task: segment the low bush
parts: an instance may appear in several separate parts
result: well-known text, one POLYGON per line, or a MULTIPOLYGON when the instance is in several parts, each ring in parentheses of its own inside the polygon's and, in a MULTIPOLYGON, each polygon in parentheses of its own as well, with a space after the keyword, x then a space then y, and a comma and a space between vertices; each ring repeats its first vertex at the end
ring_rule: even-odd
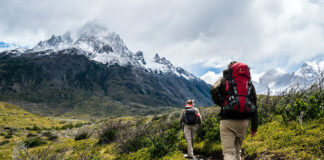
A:
POLYGON ((45 131, 42 135, 46 137, 50 137, 54 135, 50 132, 48 130, 46 133, 45 131))
POLYGON ((100 129, 99 134, 99 139, 98 144, 108 144, 116 140, 117 139, 117 135, 118 131, 125 129, 126 129, 131 126, 126 122, 119 121, 117 122, 112 122, 103 124, 100 129))
POLYGON ((46 144, 46 141, 42 139, 40 138, 42 137, 32 137, 34 138, 29 138, 24 141, 24 145, 28 148, 31 148, 36 147, 41 145, 46 144))
POLYGON ((32 126, 34 127, 26 127, 25 129, 27 130, 40 132, 41 130, 41 128, 36 125, 32 126))
POLYGON ((7 135, 3 138, 9 139, 13 137, 12 135, 7 135))
POLYGON ((35 134, 29 133, 29 135, 28 133, 26 137, 29 138, 33 137, 37 137, 37 134, 35 134))
POLYGON ((2 146, 11 142, 9 140, 5 140, 1 142, 0 141, 0 146, 2 146))
POLYGON ((54 141, 58 140, 58 136, 57 135, 53 135, 47 138, 49 139, 47 140, 54 141))
POLYGON ((77 134, 76 134, 74 139, 77 140, 75 141, 91 138, 89 137, 93 134, 88 130, 90 129, 82 128, 78 130, 77 134))

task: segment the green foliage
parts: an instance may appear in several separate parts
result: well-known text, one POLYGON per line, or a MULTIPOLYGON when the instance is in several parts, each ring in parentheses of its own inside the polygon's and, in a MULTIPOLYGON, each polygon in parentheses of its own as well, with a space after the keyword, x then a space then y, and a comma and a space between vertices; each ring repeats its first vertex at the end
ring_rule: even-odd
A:
POLYGON ((141 149, 144 148, 151 146, 152 144, 150 140, 145 134, 145 133, 141 131, 136 129, 133 135, 129 135, 129 138, 125 139, 127 140, 122 141, 119 143, 119 147, 123 153, 136 152, 136 151, 141 149))
POLYGON ((146 160, 151 159, 150 154, 148 150, 148 148, 144 148, 139 150, 138 151, 127 154, 123 154, 117 159, 124 160, 146 160))
POLYGON ((108 123, 107 125, 107 123, 102 126, 100 127, 102 127, 99 133, 99 139, 98 144, 108 144, 114 141, 115 139, 116 141, 117 135, 117 131, 121 130, 121 129, 126 127, 124 126, 123 126, 122 122, 118 121, 120 122, 112 123, 108 123))
POLYGON ((28 127, 25 128, 28 130, 40 132, 41 130, 41 128, 34 124, 34 126, 32 128, 28 127))
POLYGON ((0 142, 0 146, 2 146, 11 142, 9 140, 5 140, 0 142))
POLYGON ((203 140, 207 142, 207 143, 211 143, 220 142, 220 137, 219 124, 219 117, 218 117, 215 115, 210 115, 204 119, 204 123, 201 126, 197 131, 197 137, 199 141, 203 141, 203 140))
POLYGON ((41 145, 46 144, 46 141, 44 140, 40 137, 32 137, 34 138, 29 138, 24 141, 24 143, 27 148, 31 148, 36 147, 41 145))
POLYGON ((19 107, 14 105, 1 102, 0 103, 0 126, 4 126, 4 130, 9 130, 14 128, 18 129, 19 128, 24 128, 28 130, 39 130, 42 128, 58 127, 60 126, 59 121, 53 120, 48 119, 50 118, 41 117, 30 113, 24 110, 19 107))
POLYGON ((26 137, 29 138, 38 136, 36 135, 38 134, 29 133, 28 133, 26 137))
MULTIPOLYGON (((10 159, 12 151, 16 144, 12 141, 22 141, 29 149, 31 157, 41 157, 46 153, 50 157, 55 157, 59 159, 106 159, 110 160, 119 159, 123 160, 142 159, 160 159, 164 160, 171 159, 177 160, 183 159, 182 152, 186 152, 186 142, 183 136, 180 136, 179 119, 179 112, 174 113, 144 117, 132 117, 112 118, 101 120, 88 126, 83 126, 85 123, 61 121, 56 121, 50 125, 50 119, 44 122, 47 126, 40 124, 34 122, 39 119, 44 120, 45 118, 39 117, 34 117, 28 120, 29 124, 19 122, 23 127, 12 125, 3 125, 2 135, 16 135, 10 140, 1 139, 4 144, 0 145, 0 159, 10 159), (98 137, 91 137, 86 134, 82 135, 82 132, 74 137, 69 136, 69 132, 84 129, 82 128, 87 127, 95 132, 98 137), (64 135, 54 138, 56 142, 49 142, 54 135, 49 129, 47 132, 41 131, 48 126, 57 127, 57 135, 64 135), (36 136, 41 134, 49 138, 45 139, 36 136), (46 143, 52 143, 49 145, 41 145, 46 143), (23 130, 27 127, 30 131, 23 130)), ((323 90, 311 91, 313 92, 291 94, 277 99, 277 97, 260 97, 259 115, 262 119, 256 136, 252 138, 248 134, 243 144, 243 156, 247 159, 324 159, 323 155, 324 145, 323 90), (268 105, 262 104, 267 102, 270 103, 268 105)), ((214 107, 200 108, 200 112, 203 118, 203 122, 201 126, 197 131, 194 146, 195 153, 214 159, 221 159, 221 147, 219 127, 220 120, 217 116, 219 109, 214 107)), ((22 155, 26 157, 25 150, 22 155)))
POLYGON ((76 141, 90 138, 91 135, 89 131, 87 130, 79 130, 74 139, 76 140, 76 141))
POLYGON ((116 130, 112 129, 110 130, 106 130, 101 134, 100 134, 99 138, 99 142, 97 143, 102 144, 107 144, 115 140, 116 138, 116 130))
POLYGON ((320 89, 312 93, 307 94, 297 95, 298 96, 293 103, 290 103, 280 109, 284 110, 283 111, 282 118, 283 116, 283 122, 286 123, 292 120, 297 121, 301 124, 305 121, 309 121, 308 120, 320 118, 324 116, 324 91, 320 89))
POLYGON ((13 135, 11 134, 6 135, 4 138, 9 139, 13 137, 13 135))
POLYGON ((46 137, 50 137, 54 135, 50 132, 48 131, 42 134, 42 135, 46 137))
POLYGON ((58 140, 58 136, 57 135, 53 135, 49 137, 48 136, 48 140, 53 141, 57 141, 58 140))
POLYGON ((164 135, 161 135, 154 140, 153 144, 149 149, 150 154, 152 158, 164 157, 166 155, 175 151, 178 147, 179 140, 178 133, 179 132, 177 129, 171 128, 162 133, 164 135))
POLYGON ((286 157, 285 159, 320 159, 324 157, 322 153, 323 149, 324 135, 324 117, 319 119, 309 121, 307 125, 301 126, 295 122, 289 122, 287 126, 280 123, 276 121, 263 125, 259 127, 258 132, 256 136, 252 138, 249 136, 243 144, 243 153, 251 157, 267 156, 268 158, 277 156, 286 157))

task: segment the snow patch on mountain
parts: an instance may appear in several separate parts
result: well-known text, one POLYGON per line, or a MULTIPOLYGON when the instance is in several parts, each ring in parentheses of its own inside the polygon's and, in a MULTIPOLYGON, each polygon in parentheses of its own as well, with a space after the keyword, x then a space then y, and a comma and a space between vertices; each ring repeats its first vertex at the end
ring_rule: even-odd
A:
POLYGON ((272 94, 276 94, 286 90, 292 87, 304 88, 308 88, 309 87, 321 77, 321 72, 323 72, 324 66, 324 61, 319 62, 317 61, 307 61, 296 71, 291 73, 287 73, 281 70, 277 69, 268 71, 262 76, 260 78, 256 88, 258 93, 265 94, 269 91, 268 90, 269 88, 272 94))
POLYGON ((173 73, 180 77, 182 77, 189 80, 191 79, 195 79, 200 80, 192 74, 180 67, 176 67, 169 61, 164 57, 161 58, 158 54, 155 54, 154 58, 146 63, 146 65, 143 65, 145 68, 157 74, 169 73, 173 73))
MULTIPOLYGON (((321 77, 321 73, 323 73, 324 69, 324 61, 313 61, 306 61, 299 69, 294 72, 289 73, 279 68, 272 69, 265 72, 259 73, 252 69, 251 68, 251 73, 252 81, 255 87, 258 94, 267 94, 269 90, 272 95, 274 95, 282 92, 292 87, 306 88, 309 87, 321 77)), ((200 78, 206 82, 212 84, 218 80, 219 78, 223 77, 222 72, 218 73, 213 72, 209 71, 200 77, 200 78)))

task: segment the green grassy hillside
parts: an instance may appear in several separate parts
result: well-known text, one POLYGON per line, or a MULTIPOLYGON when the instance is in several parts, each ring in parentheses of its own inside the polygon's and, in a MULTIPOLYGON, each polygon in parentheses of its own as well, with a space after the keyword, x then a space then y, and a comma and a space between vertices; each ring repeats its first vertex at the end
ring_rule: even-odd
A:
MULTIPOLYGON (((65 130, 80 127, 86 123, 85 121, 66 119, 64 120, 56 118, 41 117, 30 113, 22 109, 17 106, 1 102, 0 103, 0 159, 6 160, 13 158, 14 151, 22 147, 31 143, 31 145, 42 146, 46 147, 46 144, 50 144, 54 140, 56 140, 61 137, 56 136, 65 130)), ((62 136, 67 134, 61 134, 62 136)))
POLYGON ((23 129, 27 127, 32 127, 35 125, 39 127, 44 128, 59 127, 63 125, 59 123, 59 121, 52 118, 47 118, 38 116, 30 113, 24 110, 17 106, 1 102, 0 103, 0 120, 1 118, 0 125, 2 127, 19 128, 23 129))
MULTIPOLYGON (((168 159, 181 160, 186 152, 186 142, 179 124, 180 110, 171 111, 167 110, 162 114, 152 116, 134 117, 114 117, 87 122, 83 121, 41 117, 29 113, 16 106, 0 102, 2 120, 0 130, 0 159, 94 159, 122 160, 147 159, 168 159)), ((259 115, 259 127, 256 137, 251 137, 248 133, 243 143, 242 155, 246 160, 257 159, 293 160, 298 159, 304 160, 324 159, 324 109, 323 105, 324 93, 322 89, 311 89, 305 93, 297 93, 281 97, 259 97, 258 105, 259 115)), ((216 115, 220 112, 220 107, 199 108, 203 119, 203 124, 197 131, 194 143, 194 154, 211 159, 222 159, 222 151, 219 129, 220 118, 216 115)))

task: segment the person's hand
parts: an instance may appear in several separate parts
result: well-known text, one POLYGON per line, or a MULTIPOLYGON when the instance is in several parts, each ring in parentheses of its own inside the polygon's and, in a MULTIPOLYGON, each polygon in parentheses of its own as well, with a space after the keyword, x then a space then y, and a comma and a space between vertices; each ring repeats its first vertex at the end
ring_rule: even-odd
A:
POLYGON ((251 131, 251 137, 255 136, 257 132, 258 131, 251 131))

